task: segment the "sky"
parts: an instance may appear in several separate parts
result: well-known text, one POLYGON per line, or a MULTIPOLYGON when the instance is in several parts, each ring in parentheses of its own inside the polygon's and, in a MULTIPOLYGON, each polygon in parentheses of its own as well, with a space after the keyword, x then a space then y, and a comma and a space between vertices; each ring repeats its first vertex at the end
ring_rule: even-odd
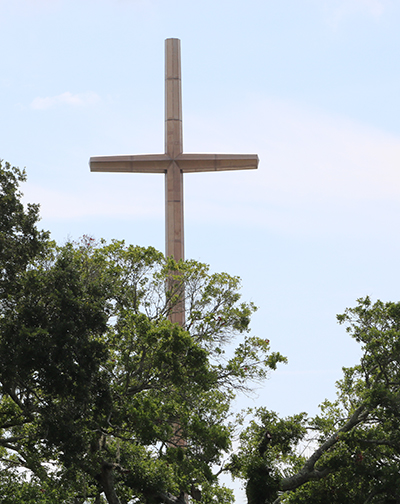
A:
POLYGON ((393 0, 169 0, 0 0, 0 158, 27 169, 28 181, 23 188, 26 201, 41 203, 42 226, 60 243, 86 235, 164 249, 164 181, 162 175, 89 173, 88 160, 95 155, 162 153, 164 149, 164 39, 181 38, 184 152, 257 153, 260 159, 258 171, 186 174, 185 179, 185 256, 209 264, 212 271, 223 271, 242 277, 243 297, 260 307, 252 321, 252 334, 270 339, 272 349, 288 357, 289 363, 271 374, 270 379, 250 397, 241 398, 237 406, 264 406, 284 416, 304 411, 313 416, 324 398, 335 399, 335 381, 340 379, 342 366, 354 366, 361 355, 359 347, 336 322, 336 314, 356 305, 356 299, 368 295, 374 300, 399 301, 400 203, 400 2, 393 0))

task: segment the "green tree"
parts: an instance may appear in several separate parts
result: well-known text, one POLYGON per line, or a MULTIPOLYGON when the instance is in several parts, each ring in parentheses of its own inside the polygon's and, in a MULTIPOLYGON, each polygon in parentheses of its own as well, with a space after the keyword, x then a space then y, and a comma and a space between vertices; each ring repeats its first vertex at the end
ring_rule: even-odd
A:
POLYGON ((69 245, 59 250, 49 239, 49 233, 37 230, 39 217, 37 205, 22 205, 19 184, 27 179, 24 172, 5 163, 0 163, 0 203, 2 214, 0 226, 0 454, 2 490, 2 501, 6 502, 5 489, 11 489, 9 481, 14 481, 10 496, 11 501, 16 494, 15 488, 19 486, 25 496, 21 501, 28 500, 27 491, 34 493, 36 480, 45 493, 40 500, 48 503, 54 494, 53 502, 60 502, 60 492, 52 489, 46 463, 56 460, 61 438, 67 438, 69 443, 77 437, 69 435, 75 421, 84 415, 87 408, 91 409, 109 395, 108 386, 99 370, 99 365, 108 355, 106 347, 99 339, 107 327, 107 302, 98 280, 86 282, 84 266, 69 245), (17 468, 29 471, 30 479, 24 483, 17 468), (52 436, 57 439, 58 445, 51 446, 52 436))
POLYGON ((344 368, 344 378, 337 383, 337 399, 333 402, 325 401, 321 406, 321 413, 314 418, 308 418, 306 413, 283 419, 263 408, 256 411, 255 418, 243 432, 241 449, 232 457, 231 472, 247 479, 248 504, 264 503, 317 504, 331 503, 370 504, 396 503, 400 501, 400 303, 374 303, 367 297, 358 301, 358 305, 338 317, 339 323, 347 325, 347 332, 362 345, 362 357, 359 364, 351 368, 344 368), (270 433, 270 441, 267 445, 263 442, 266 432, 270 433))
POLYGON ((194 261, 176 262, 151 248, 127 246, 122 242, 97 243, 90 237, 59 247, 48 239, 48 234, 37 231, 38 209, 32 205, 25 210, 21 203, 18 185, 24 178, 23 173, 6 164, 2 170, 0 202, 11 224, 2 231, 2 287, 0 299, 0 459, 6 489, 7 477, 20 492, 36 492, 39 485, 46 503, 101 503, 103 494, 109 504, 140 503, 180 503, 185 493, 204 503, 232 501, 232 492, 218 485, 218 466, 231 447, 233 427, 230 423, 230 405, 238 391, 248 390, 254 380, 261 380, 284 359, 279 353, 269 353, 269 341, 248 335, 250 318, 255 309, 254 304, 241 302, 239 278, 228 275, 211 273, 208 266, 194 261), (185 328, 169 322, 170 313, 185 309, 185 328), (239 342, 235 349, 230 346, 236 338, 239 342), (26 470, 27 479, 22 479, 21 470, 26 470))
POLYGON ((0 160, 0 213, 1 217, 0 224, 0 299, 4 303, 7 297, 14 294, 17 280, 20 273, 24 271, 30 262, 44 251, 48 242, 49 233, 37 230, 38 215, 39 209, 38 205, 30 204, 25 208, 21 201, 22 194, 19 190, 20 183, 26 180, 26 172, 0 160))

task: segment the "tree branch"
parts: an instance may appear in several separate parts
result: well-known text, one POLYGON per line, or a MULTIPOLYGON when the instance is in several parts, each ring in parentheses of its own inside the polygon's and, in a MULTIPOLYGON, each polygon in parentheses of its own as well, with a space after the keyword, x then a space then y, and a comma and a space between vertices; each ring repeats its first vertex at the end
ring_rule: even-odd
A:
POLYGON ((370 495, 369 495, 364 503, 365 504, 367 504, 371 502, 373 498, 377 495, 377 492, 371 492, 370 495))
POLYGON ((0 439, 0 446, 16 451, 18 451, 16 447, 12 444, 19 441, 24 438, 21 436, 14 436, 16 437, 12 437, 0 439))
POLYGON ((280 489, 284 491, 294 490, 303 484, 311 480, 317 480, 326 476, 331 471, 328 469, 315 470, 315 465, 324 453, 327 451, 339 441, 340 434, 343 433, 348 432, 361 422, 365 421, 368 416, 369 412, 363 404, 356 409, 347 422, 324 442, 305 463, 302 469, 296 474, 281 480, 280 489))
POLYGON ((185 504, 185 494, 183 493, 178 497, 173 496, 173 495, 168 492, 164 493, 163 492, 159 492, 158 494, 165 504, 185 504))

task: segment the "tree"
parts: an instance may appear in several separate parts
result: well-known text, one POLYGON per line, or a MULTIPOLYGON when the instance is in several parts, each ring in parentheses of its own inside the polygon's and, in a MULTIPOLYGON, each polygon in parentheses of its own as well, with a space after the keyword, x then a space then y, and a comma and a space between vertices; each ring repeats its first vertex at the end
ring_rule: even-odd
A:
POLYGON ((19 190, 19 183, 26 181, 26 172, 12 166, 8 163, 3 163, 0 159, 0 210, 1 214, 0 227, 0 299, 5 300, 8 296, 13 294, 16 280, 21 272, 25 270, 28 264, 45 250, 49 237, 49 233, 37 229, 39 206, 29 203, 26 210, 21 201, 22 194, 19 190))
MULTIPOLYGON (((107 306, 104 297, 96 287, 96 280, 86 286, 83 268, 68 246, 59 251, 49 239, 49 233, 37 230, 38 217, 38 205, 22 205, 19 186, 26 178, 25 172, 6 164, 0 163, 0 204, 2 215, 0 226, 0 405, 0 443, 2 471, 2 501, 6 501, 6 489, 11 489, 11 499, 16 493, 15 488, 20 486, 23 491, 33 491, 35 479, 41 490, 50 488, 45 463, 55 459, 56 453, 44 442, 57 432, 68 438, 68 423, 81 415, 86 407, 93 406, 94 389, 98 398, 107 394, 107 388, 103 386, 98 369, 99 362, 107 356, 105 345, 95 340, 105 331, 107 306), (24 482, 19 472, 14 471, 22 466, 34 475, 29 482, 24 482), (13 479, 13 486, 7 483, 13 479)), ((41 500, 48 502, 52 492, 55 503, 61 492, 46 491, 41 500)))
POLYGON ((400 503, 400 303, 374 303, 368 297, 358 300, 358 305, 338 317, 339 323, 346 324, 348 333, 361 344, 363 353, 360 364, 350 368, 344 368, 344 377, 337 385, 337 399, 333 402, 325 401, 321 407, 321 414, 313 418, 308 418, 306 412, 283 420, 263 407, 256 412, 256 417, 242 433, 242 444, 238 453, 233 456, 231 464, 232 472, 247 479, 248 504, 273 502, 319 504, 327 503, 373 504, 400 503), (259 449, 266 429, 271 434, 271 441, 264 451, 259 449), (312 451, 310 456, 301 455, 306 451, 312 451))
POLYGON ((122 242, 97 243, 90 237, 60 247, 49 240, 48 234, 37 231, 38 207, 29 206, 26 211, 20 201, 19 183, 25 179, 23 173, 7 164, 1 171, 1 204, 9 223, 1 232, 2 285, 0 299, 0 460, 5 473, 22 495, 42 489, 47 503, 100 503, 105 498, 109 504, 138 503, 180 503, 185 493, 204 503, 232 501, 231 491, 218 485, 216 467, 230 448, 233 428, 229 421, 231 402, 238 391, 248 390, 252 381, 265 379, 269 370, 285 360, 279 353, 270 353, 268 340, 248 336, 250 318, 255 305, 240 301, 240 279, 226 274, 210 273, 209 266, 192 261, 176 262, 151 248, 127 246, 122 242), (187 326, 181 327, 169 322, 169 314, 184 307, 187 326), (228 346, 236 337, 240 341, 235 350, 228 346), (28 479, 21 478, 21 469, 27 471, 28 479))

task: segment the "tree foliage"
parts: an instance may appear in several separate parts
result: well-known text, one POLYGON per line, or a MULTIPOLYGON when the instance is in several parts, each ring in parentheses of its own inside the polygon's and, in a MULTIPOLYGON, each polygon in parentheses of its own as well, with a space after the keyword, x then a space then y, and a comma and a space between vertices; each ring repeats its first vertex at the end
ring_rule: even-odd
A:
POLYGON ((248 504, 280 502, 295 504, 322 504, 327 503, 372 504, 395 503, 400 501, 400 303, 373 302, 367 297, 358 300, 358 305, 338 317, 339 323, 346 325, 348 333, 362 346, 362 357, 359 365, 343 369, 344 377, 337 384, 337 398, 334 402, 326 401, 321 405, 321 413, 314 418, 308 418, 306 413, 283 419, 261 407, 255 414, 255 418, 243 432, 241 449, 232 459, 231 471, 247 479, 248 504), (266 450, 260 452, 260 444, 266 431, 271 432, 271 441, 266 450))
POLYGON ((0 501, 7 502, 11 494, 21 502, 80 504, 106 502, 113 504, 133 503, 183 503, 185 493, 204 503, 232 503, 232 492, 218 484, 218 467, 231 447, 233 427, 230 421, 230 404, 238 391, 249 389, 251 383, 262 379, 285 358, 269 351, 269 341, 248 335, 254 304, 240 301, 240 278, 210 272, 209 267, 194 261, 176 262, 153 249, 126 245, 122 242, 97 243, 90 237, 60 246, 50 241, 48 233, 37 230, 38 206, 22 206, 19 185, 25 178, 24 173, 6 163, 0 166, 0 202, 3 218, 0 230, 0 465, 0 501), (172 312, 185 309, 186 326, 181 327, 168 321, 172 312), (235 349, 231 347, 233 340, 239 341, 235 349))
POLYGON ((269 341, 249 335, 249 322, 255 306, 240 299, 240 279, 224 273, 212 273, 207 265, 192 261, 176 262, 152 248, 133 246, 117 241, 96 243, 90 236, 58 247, 38 225, 38 205, 22 205, 19 184, 25 180, 25 172, 0 162, 0 386, 0 501, 6 503, 73 504, 184 504, 186 494, 191 502, 230 504, 234 499, 231 491, 218 483, 218 475, 224 470, 245 481, 248 504, 322 504, 329 503, 376 504, 400 502, 400 303, 371 302, 368 297, 358 300, 357 306, 337 317, 363 349, 360 364, 343 370, 343 379, 337 383, 337 400, 324 402, 314 419, 303 413, 283 418, 264 407, 250 411, 251 421, 243 415, 234 420, 230 407, 238 391, 249 391, 284 359, 279 353, 270 353, 269 341), (180 309, 186 311, 184 328, 170 322, 171 316, 180 309), (233 445, 238 426, 241 430, 238 447, 233 445))

